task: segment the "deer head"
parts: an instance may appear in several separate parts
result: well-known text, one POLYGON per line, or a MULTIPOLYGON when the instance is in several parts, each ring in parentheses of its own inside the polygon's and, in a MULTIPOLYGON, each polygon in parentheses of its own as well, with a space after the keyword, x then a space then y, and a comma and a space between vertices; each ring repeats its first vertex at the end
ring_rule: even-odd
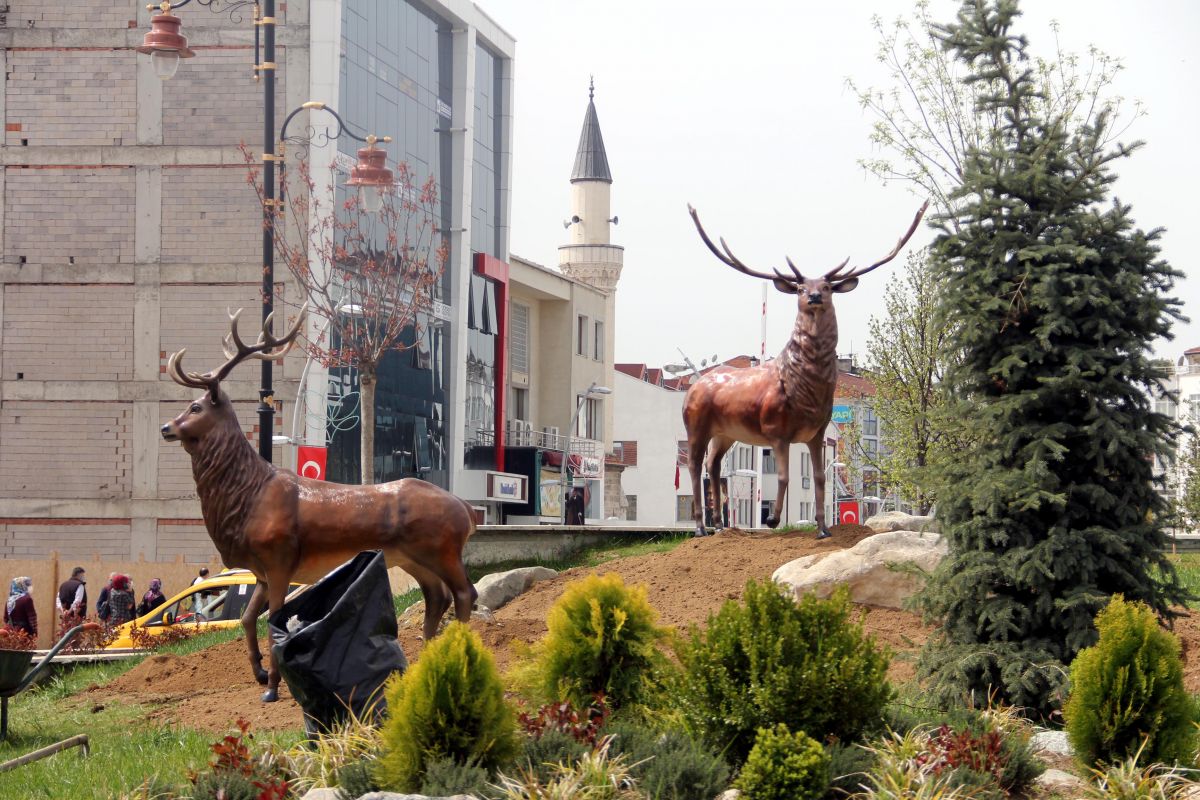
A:
POLYGON ((701 225, 696 210, 689 205, 689 212, 704 243, 722 262, 745 274, 771 281, 778 290, 785 293, 798 295, 798 311, 802 314, 821 314, 832 306, 832 294, 850 291, 857 287, 859 277, 891 261, 913 235, 928 206, 927 200, 918 211, 910 227, 888 255, 866 267, 846 269, 849 258, 831 270, 816 278, 806 278, 794 264, 790 258, 785 256, 786 263, 792 274, 788 275, 776 268, 773 275, 757 271, 746 266, 733 254, 723 238, 719 238, 720 248, 715 245, 701 225))
POLYGON ((252 345, 245 345, 238 332, 238 321, 243 309, 229 313, 230 330, 223 340, 223 349, 227 361, 219 367, 203 374, 184 371, 181 364, 186 348, 172 354, 168 360, 168 373, 175 382, 181 385, 205 390, 182 413, 162 427, 161 432, 165 441, 180 441, 190 454, 199 442, 214 428, 226 424, 231 420, 237 425, 230 401, 220 387, 220 383, 238 364, 247 359, 270 360, 281 358, 291 349, 305 321, 307 310, 307 303, 302 309, 290 331, 281 338, 272 337, 271 330, 273 314, 264 321, 258 340, 252 345))

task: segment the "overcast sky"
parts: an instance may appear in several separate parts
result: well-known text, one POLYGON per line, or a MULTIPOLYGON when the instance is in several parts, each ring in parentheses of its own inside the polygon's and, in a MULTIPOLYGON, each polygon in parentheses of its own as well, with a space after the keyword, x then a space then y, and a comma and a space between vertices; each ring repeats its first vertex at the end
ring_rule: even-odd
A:
MULTIPOLYGON (((477 0, 479 5, 517 39, 511 252, 548 266, 557 266, 557 247, 567 241, 561 221, 569 216, 569 178, 587 101, 588 75, 595 75, 597 110, 614 179, 612 209, 620 218, 612 243, 625 246, 625 264, 617 295, 616 359, 657 365, 679 360, 678 346, 695 359, 759 352, 761 282, 725 267, 702 246, 685 210, 695 204, 710 234, 724 236, 741 260, 764 271, 782 264, 787 253, 805 273, 825 271, 849 255, 852 263, 868 263, 888 253, 921 202, 901 182, 884 186, 856 163, 873 152, 867 138, 872 119, 846 87, 846 78, 883 89, 890 85, 875 57, 877 41, 870 17, 911 10, 910 0, 841 2, 674 0, 477 0)), ((1163 254, 1189 277, 1175 287, 1192 322, 1175 326, 1175 341, 1157 343, 1156 354, 1175 359, 1188 347, 1200 346, 1200 156, 1198 152, 1200 59, 1192 49, 1200 28, 1200 4, 1190 0, 1026 0, 1018 31, 1028 36, 1033 54, 1052 55, 1051 20, 1060 22, 1063 47, 1083 54, 1092 43, 1125 62, 1116 89, 1123 97, 1141 99, 1149 111, 1129 133, 1148 145, 1118 166, 1117 196, 1131 204, 1139 227, 1164 227, 1163 254)), ((841 352, 865 353, 869 317, 881 308, 884 285, 903 266, 901 258, 866 277, 855 292, 837 297, 841 352)), ((769 290, 767 353, 782 349, 795 317, 794 299, 769 290)), ((951 19, 959 3, 933 0, 934 18, 951 19)), ((909 246, 927 243, 933 234, 922 228, 909 246)))

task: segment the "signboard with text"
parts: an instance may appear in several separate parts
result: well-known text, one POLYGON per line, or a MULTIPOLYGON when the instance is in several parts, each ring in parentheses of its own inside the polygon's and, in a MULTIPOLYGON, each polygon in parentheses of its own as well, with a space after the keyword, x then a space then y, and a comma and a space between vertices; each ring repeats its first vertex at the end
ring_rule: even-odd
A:
POLYGON ((832 411, 832 415, 831 422, 838 424, 845 424, 853 422, 853 406, 847 405, 834 405, 832 411))
POLYGON ((485 475, 485 499, 489 501, 504 502, 525 503, 529 500, 528 477, 524 475, 489 471, 485 475))

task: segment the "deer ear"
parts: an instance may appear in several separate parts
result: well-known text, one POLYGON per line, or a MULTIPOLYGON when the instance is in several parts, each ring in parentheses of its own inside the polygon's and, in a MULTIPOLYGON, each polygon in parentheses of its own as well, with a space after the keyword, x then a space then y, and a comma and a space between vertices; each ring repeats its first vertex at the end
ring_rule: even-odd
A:
POLYGON ((788 294, 796 294, 798 291, 798 287, 790 281, 780 278, 775 278, 773 281, 775 288, 781 292, 788 294))
POLYGON ((833 291, 837 293, 843 293, 851 291, 856 288, 859 282, 859 278, 850 278, 850 279, 838 282, 833 284, 833 291))

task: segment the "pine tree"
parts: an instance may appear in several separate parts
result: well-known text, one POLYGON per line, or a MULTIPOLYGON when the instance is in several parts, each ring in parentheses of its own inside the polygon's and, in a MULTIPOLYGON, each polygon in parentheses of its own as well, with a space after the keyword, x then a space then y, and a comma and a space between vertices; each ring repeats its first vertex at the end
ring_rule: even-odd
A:
POLYGON ((945 219, 933 247, 935 275, 943 289, 939 307, 952 333, 948 346, 963 353, 946 376, 961 415, 980 440, 947 465, 940 477, 937 512, 951 550, 923 593, 924 608, 943 625, 921 656, 920 673, 943 699, 996 692, 1000 699, 1045 715, 1061 703, 1067 663, 1098 638, 1092 620, 1113 593, 1144 602, 1163 618, 1188 597, 1163 553, 1165 503, 1152 484, 1151 457, 1168 452, 1175 423, 1151 409, 1148 391, 1156 376, 1148 351, 1153 339, 1167 335, 1181 303, 1168 294, 1178 273, 1159 257, 1159 232, 1135 229, 1129 206, 1108 198, 1114 160, 1126 157, 1138 146, 1106 145, 1107 115, 1083 124, 1046 112, 1025 59, 1026 40, 1010 31, 1018 12, 1016 0, 964 0, 955 22, 939 29, 943 46, 968 67, 967 82, 983 86, 978 111, 1000 120, 996 135, 968 154, 954 219, 945 219))

